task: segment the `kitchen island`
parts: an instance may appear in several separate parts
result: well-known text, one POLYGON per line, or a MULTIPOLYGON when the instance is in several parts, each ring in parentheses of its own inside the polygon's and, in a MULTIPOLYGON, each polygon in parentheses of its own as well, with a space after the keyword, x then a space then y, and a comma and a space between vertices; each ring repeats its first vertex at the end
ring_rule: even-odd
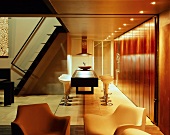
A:
POLYGON ((73 74, 71 78, 71 87, 76 87, 76 94, 94 94, 94 87, 98 87, 98 77, 94 71, 95 70, 76 70, 73 74), (80 87, 91 87, 91 91, 81 91, 77 88, 80 87))

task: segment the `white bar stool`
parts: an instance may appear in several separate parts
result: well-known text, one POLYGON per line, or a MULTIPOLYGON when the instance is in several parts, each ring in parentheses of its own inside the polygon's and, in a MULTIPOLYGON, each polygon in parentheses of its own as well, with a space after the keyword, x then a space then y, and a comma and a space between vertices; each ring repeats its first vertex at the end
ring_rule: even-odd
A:
POLYGON ((106 103, 100 104, 103 105, 112 105, 114 104, 110 103, 111 101, 107 99, 109 98, 108 95, 112 93, 109 93, 109 84, 113 81, 113 77, 109 75, 105 75, 103 76, 99 76, 99 77, 103 83, 103 88, 104 86, 103 90, 104 88, 104 97, 103 95, 104 101, 106 103))
POLYGON ((59 105, 69 106, 72 105, 67 102, 70 100, 68 100, 70 92, 70 88, 71 88, 70 84, 71 80, 71 76, 67 74, 63 74, 59 77, 58 78, 61 83, 63 83, 64 91, 64 103, 63 103, 59 105))

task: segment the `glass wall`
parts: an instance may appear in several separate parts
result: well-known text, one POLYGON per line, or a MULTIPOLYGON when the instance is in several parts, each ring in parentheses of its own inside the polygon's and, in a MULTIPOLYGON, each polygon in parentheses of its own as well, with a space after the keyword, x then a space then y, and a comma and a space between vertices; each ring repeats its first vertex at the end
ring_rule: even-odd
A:
POLYGON ((103 44, 103 75, 111 75, 111 41, 104 41, 103 44))
POLYGON ((98 76, 99 75, 111 75, 111 41, 94 41, 94 69, 98 76))
POLYGON ((94 41, 94 69, 97 75, 102 75, 102 41, 94 41))

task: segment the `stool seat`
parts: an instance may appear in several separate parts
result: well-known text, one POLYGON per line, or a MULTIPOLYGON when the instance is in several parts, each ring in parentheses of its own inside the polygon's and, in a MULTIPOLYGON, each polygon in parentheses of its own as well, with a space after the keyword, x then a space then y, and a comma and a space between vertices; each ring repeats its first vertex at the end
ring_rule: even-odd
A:
POLYGON ((68 74, 62 74, 58 79, 64 82, 67 81, 71 81, 71 76, 68 74))
POLYGON ((64 89, 64 93, 67 93, 69 91, 71 79, 71 76, 66 74, 63 74, 59 77, 58 78, 61 83, 63 83, 64 89))
POLYGON ((68 83, 72 80, 68 79, 61 78, 60 77, 58 78, 60 82, 64 83, 68 83))
POLYGON ((112 78, 106 78, 108 79, 104 78, 106 79, 102 79, 103 84, 104 83, 106 95, 107 93, 108 95, 109 85, 113 80, 112 78))
MULTIPOLYGON (((103 86, 105 87, 105 86, 110 84, 113 80, 113 77, 109 75, 102 75, 104 76, 99 76, 99 77, 103 83, 103 86)), ((104 89, 105 89, 105 88, 104 88, 104 89)))
POLYGON ((111 77, 113 81, 113 77, 109 75, 103 75, 98 77, 102 80, 101 81, 104 79, 111 79, 111 77))

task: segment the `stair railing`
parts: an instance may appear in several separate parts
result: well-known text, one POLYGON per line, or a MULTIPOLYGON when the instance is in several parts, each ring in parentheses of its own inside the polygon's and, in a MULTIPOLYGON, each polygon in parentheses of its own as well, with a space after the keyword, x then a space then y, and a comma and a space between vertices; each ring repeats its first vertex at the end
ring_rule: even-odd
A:
POLYGON ((26 71, 25 71, 16 65, 15 62, 17 61, 18 57, 19 56, 20 56, 26 46, 32 38, 36 33, 37 31, 40 27, 44 21, 45 19, 45 17, 42 17, 37 24, 27 39, 24 43, 20 50, 18 51, 17 55, 16 55, 11 63, 12 65, 24 73, 26 73, 26 71))

